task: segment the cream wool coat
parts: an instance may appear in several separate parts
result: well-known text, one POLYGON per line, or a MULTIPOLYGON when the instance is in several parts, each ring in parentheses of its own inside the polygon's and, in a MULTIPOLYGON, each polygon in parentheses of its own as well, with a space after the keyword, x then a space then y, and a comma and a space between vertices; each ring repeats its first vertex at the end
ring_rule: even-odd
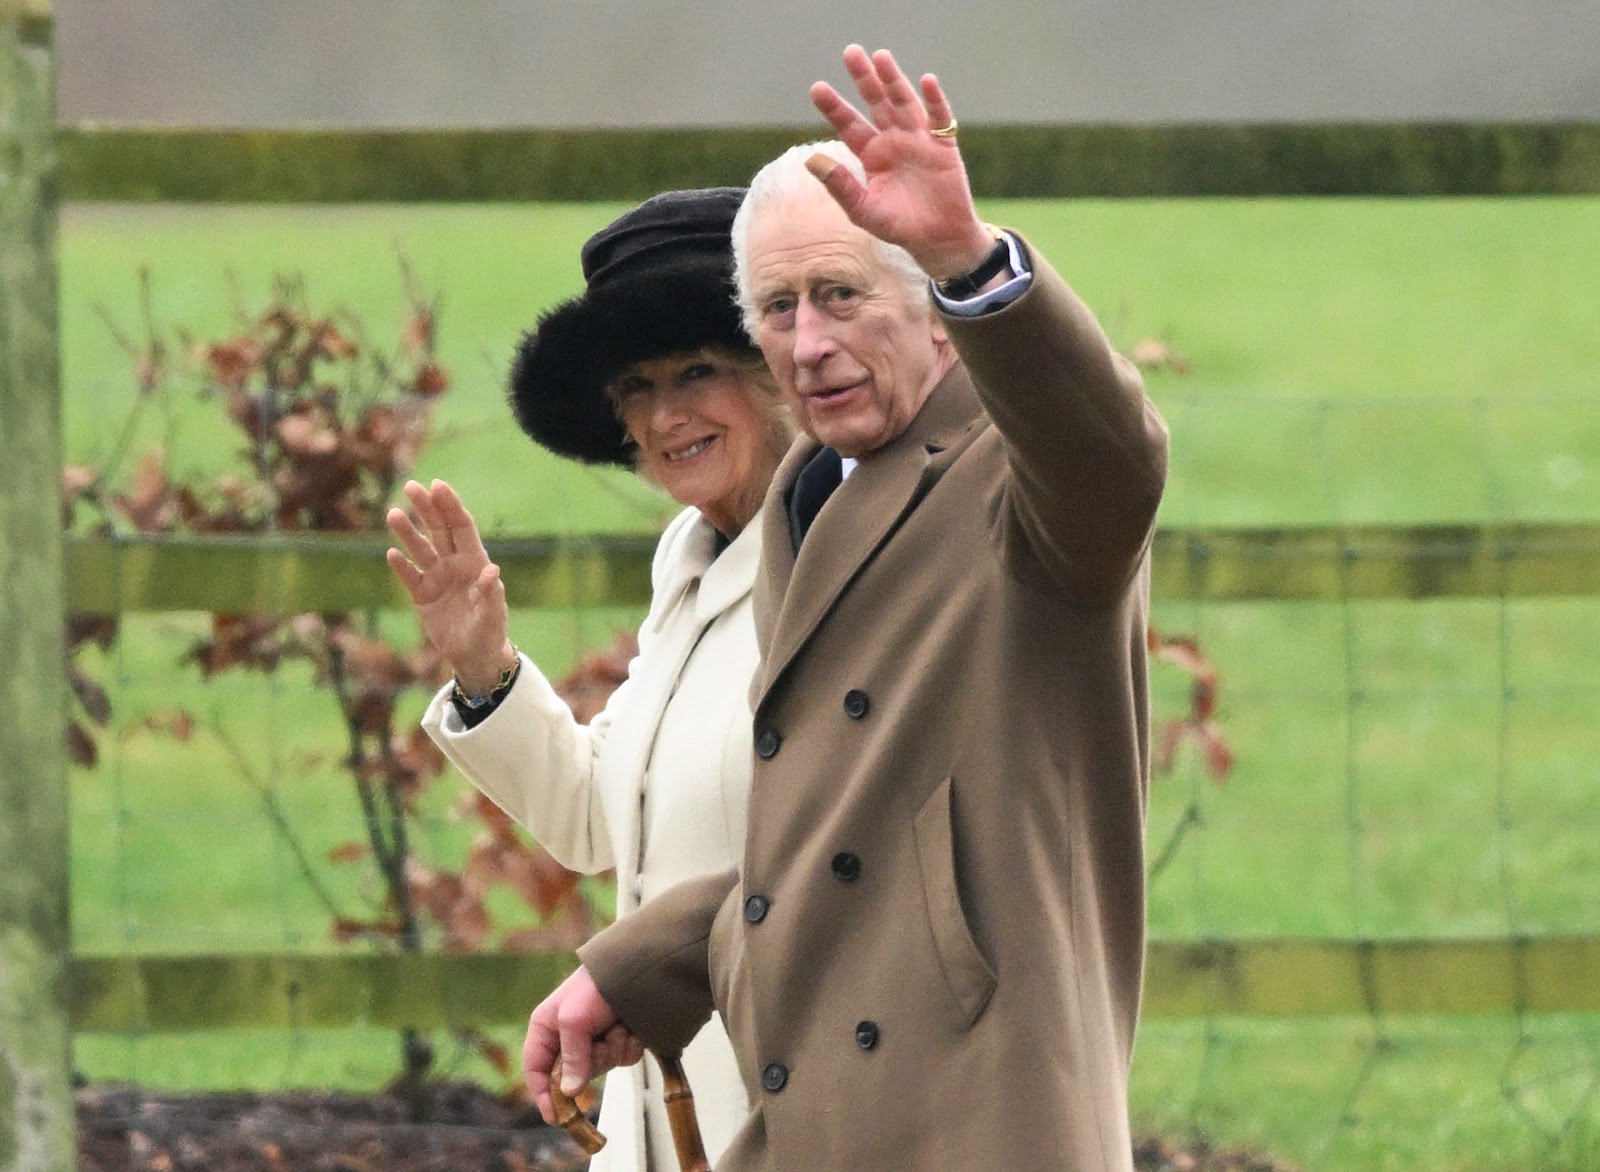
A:
MULTIPOLYGON (((751 598, 761 539, 761 514, 713 561, 713 529, 691 508, 670 523, 657 548, 652 571, 653 599, 627 679, 589 726, 579 725, 544 676, 524 657, 518 682, 493 714, 474 729, 465 728, 444 690, 434 697, 422 724, 455 765, 565 866, 587 874, 616 868, 619 919, 681 880, 722 870, 736 863, 744 840, 752 755, 748 686, 757 660, 751 598)), ((675 1171, 677 1164, 661 1099, 660 1074, 649 1061, 607 1077, 599 1126, 610 1142, 591 1164, 591 1172, 675 1171)), ((721 1023, 713 1019, 684 1050, 683 1063, 692 1087, 708 1155, 715 1159, 748 1115, 745 1090, 721 1023)))
POLYGON ((960 358, 903 434, 864 458, 822 509, 796 558, 787 539, 782 502, 814 444, 794 448, 772 481, 754 610, 764 658, 753 685, 756 764, 741 872, 686 883, 578 950, 606 1001, 647 1044, 664 1047, 696 1030, 715 1005, 727 1022, 750 1092, 753 1114, 718 1162, 719 1172, 1132 1172, 1126 1091, 1141 989, 1144 924, 1143 830, 1148 773, 1146 646, 1149 546, 1166 470, 1166 430, 1132 365, 1112 350, 1093 316, 1037 254, 1031 288, 1007 307, 974 319, 944 318, 960 358))

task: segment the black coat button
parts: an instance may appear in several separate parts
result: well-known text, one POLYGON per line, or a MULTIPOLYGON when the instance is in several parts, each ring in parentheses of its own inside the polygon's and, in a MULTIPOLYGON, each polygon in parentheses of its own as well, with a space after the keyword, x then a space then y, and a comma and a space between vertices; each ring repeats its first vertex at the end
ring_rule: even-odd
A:
POLYGON ((851 718, 857 720, 863 719, 869 710, 870 702, 868 694, 864 691, 857 689, 852 689, 846 693, 843 703, 846 714, 851 718))
POLYGON ((755 742, 755 753, 763 760, 771 759, 777 753, 782 740, 781 735, 774 729, 768 728, 761 731, 755 742))
POLYGON ((861 872, 861 863, 858 857, 848 852, 841 852, 833 857, 831 861, 831 869, 834 876, 842 882, 852 882, 858 878, 861 872))
POLYGON ((787 1082, 789 1072, 784 1065, 777 1063, 770 1063, 763 1069, 761 1078, 764 1089, 770 1092, 775 1093, 782 1090, 787 1082))
POLYGON ((746 921, 752 924, 758 923, 764 919, 770 907, 770 902, 766 897, 759 895, 752 895, 747 898, 744 905, 744 913, 746 921))
POLYGON ((858 1046, 864 1051, 872 1051, 878 1043, 880 1036, 879 1027, 873 1022, 869 1020, 860 1022, 855 1026, 855 1039, 858 1046))

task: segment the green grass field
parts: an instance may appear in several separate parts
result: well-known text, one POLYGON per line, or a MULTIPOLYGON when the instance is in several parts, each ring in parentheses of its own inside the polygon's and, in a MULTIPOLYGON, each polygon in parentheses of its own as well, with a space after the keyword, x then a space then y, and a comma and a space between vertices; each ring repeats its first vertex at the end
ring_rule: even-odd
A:
MULTIPOLYGON (((1172 475, 1161 519, 1168 525, 1600 518, 1600 200, 1033 202, 986 205, 987 217, 1020 226, 1097 309, 1118 347, 1160 336, 1194 368, 1149 378, 1173 431, 1172 475)), ((1161 936, 1416 935, 1594 932, 1600 928, 1600 787, 1597 783, 1600 607, 1588 599, 1407 603, 1156 605, 1159 628, 1197 634, 1222 673, 1222 717, 1239 759, 1226 786, 1213 785, 1188 760, 1154 786, 1149 837, 1154 854, 1188 815, 1201 818, 1151 887, 1151 932, 1161 936)), ((137 323, 137 267, 150 265, 158 317, 208 336, 228 328, 231 270, 247 304, 260 305, 272 272, 301 271, 314 302, 351 305, 379 339, 400 319, 397 245, 442 302, 442 357, 456 377, 418 474, 450 478, 492 530, 532 532, 653 529, 672 508, 626 475, 569 468, 540 455, 509 425, 498 388, 509 348, 542 308, 577 286, 577 246, 617 205, 506 208, 238 209, 69 207, 63 217, 61 286, 67 459, 103 462, 133 399, 127 365, 94 308, 103 302, 126 328, 137 323)), ((135 618, 115 653, 89 664, 112 685, 120 726, 99 769, 73 776, 73 934, 82 952, 327 948, 327 918, 211 730, 224 729, 245 748, 313 857, 360 833, 354 799, 337 767, 338 721, 295 671, 205 685, 173 665, 197 627, 191 615, 135 618), (146 714, 189 708, 204 727, 187 747, 137 729, 146 714)), ((1574 1169, 1600 1167, 1600 1023, 1592 1018, 1148 1021, 1142 1028, 1132 1091, 1138 1125, 1262 1148, 1314 1169, 1574 1169)), ((78 1039, 84 1073, 180 1086, 376 1084, 395 1069, 389 1034, 347 1032, 78 1039)), ((517 640, 555 672, 637 615, 580 612, 515 615, 517 640)), ((233 440, 188 412, 146 419, 134 447, 161 440, 178 468, 217 466, 233 440)), ((422 853, 448 860, 464 836, 441 792, 430 806, 422 853)), ((355 909, 373 893, 351 869, 323 869, 334 896, 355 909)), ((1184 681, 1157 668, 1157 711, 1177 711, 1184 681)))

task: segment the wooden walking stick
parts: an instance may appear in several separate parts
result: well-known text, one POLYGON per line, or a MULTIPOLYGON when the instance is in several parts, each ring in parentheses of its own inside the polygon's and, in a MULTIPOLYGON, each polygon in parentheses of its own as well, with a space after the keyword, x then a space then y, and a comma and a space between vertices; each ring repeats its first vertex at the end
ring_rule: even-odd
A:
POLYGON ((585 1112, 593 1108, 595 1099, 592 1087, 585 1086, 575 1098, 567 1096, 561 1089, 562 1062, 559 1055, 550 1073, 549 1092, 557 1123, 578 1145, 585 1154, 591 1156, 599 1152, 606 1144, 606 1139, 589 1120, 585 1112))
MULTIPOLYGON (((693 1102, 693 1095, 680 1061, 675 1058, 658 1057, 657 1061, 663 1076, 665 1106, 681 1172, 710 1172, 710 1165, 705 1153, 693 1102)), ((561 1064, 559 1057, 551 1073, 550 1094, 557 1122, 588 1156, 598 1153, 606 1143, 606 1138, 587 1118, 585 1111, 593 1107, 593 1091, 586 1087, 576 1099, 567 1097, 560 1089, 561 1064)))
POLYGON ((710 1172, 710 1165, 705 1152, 694 1106, 693 1095, 680 1061, 676 1058, 657 1058, 663 1077, 665 1105, 680 1167, 683 1172, 710 1172))

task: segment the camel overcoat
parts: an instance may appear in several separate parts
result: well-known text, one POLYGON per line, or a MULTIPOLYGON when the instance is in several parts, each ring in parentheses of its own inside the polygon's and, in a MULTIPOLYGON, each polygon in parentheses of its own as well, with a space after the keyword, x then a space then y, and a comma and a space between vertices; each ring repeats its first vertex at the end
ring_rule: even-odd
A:
MULTIPOLYGON (((424 728, 456 766, 566 867, 588 874, 615 868, 619 919, 684 879, 734 866, 744 838, 752 755, 748 690, 757 657, 751 595, 760 549, 760 515, 719 555, 714 554, 714 530, 694 508, 677 516, 662 535, 652 566, 652 602, 627 679, 588 726, 579 725, 547 680, 525 656, 516 684, 488 719, 468 730, 449 700, 448 686, 435 696, 423 720, 424 728)), ((657 1070, 651 1062, 613 1073, 606 1081, 599 1124, 609 1143, 591 1164, 592 1172, 672 1172, 676 1163, 657 1070)), ((684 1067, 693 1087, 708 1153, 719 1154, 749 1113, 745 1090, 721 1022, 712 1020, 684 1051, 684 1067)))
POLYGON ((1010 306, 976 319, 944 318, 962 361, 942 380, 905 433, 863 459, 820 512, 796 559, 787 535, 784 499, 814 444, 792 450, 769 493, 755 612, 763 659, 752 688, 756 760, 742 871, 682 886, 579 951, 607 1002, 649 1045, 670 1048, 715 1007, 724 1015, 755 1108, 718 1168, 813 1170, 1131 1170, 1126 1088, 1141 989, 1144 928, 1143 830, 1148 784, 1146 641, 1148 551, 1166 471, 1166 429, 1131 364, 1113 351, 1090 313, 1047 264, 1035 256, 1032 286, 1010 306))

